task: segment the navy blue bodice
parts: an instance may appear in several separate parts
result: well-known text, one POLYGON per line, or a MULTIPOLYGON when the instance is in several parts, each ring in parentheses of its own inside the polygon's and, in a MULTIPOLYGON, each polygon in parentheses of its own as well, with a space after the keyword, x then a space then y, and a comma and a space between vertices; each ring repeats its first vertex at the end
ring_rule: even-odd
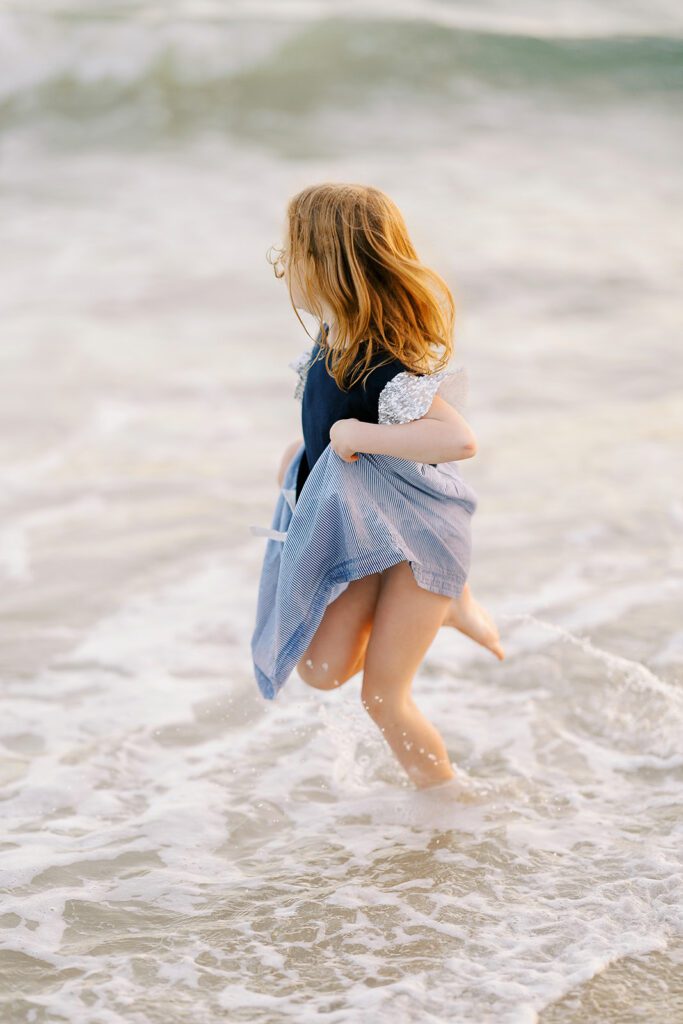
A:
POLYGON ((379 396, 385 385, 399 373, 409 369, 399 360, 394 358, 380 366, 375 365, 386 358, 386 353, 381 351, 374 355, 371 364, 374 368, 363 382, 358 382, 346 391, 341 390, 326 367, 324 350, 319 356, 321 337, 320 332, 313 347, 302 398, 302 426, 305 448, 299 468, 296 487, 297 499, 312 467, 330 442, 330 428, 338 419, 355 418, 363 422, 377 423, 379 396))

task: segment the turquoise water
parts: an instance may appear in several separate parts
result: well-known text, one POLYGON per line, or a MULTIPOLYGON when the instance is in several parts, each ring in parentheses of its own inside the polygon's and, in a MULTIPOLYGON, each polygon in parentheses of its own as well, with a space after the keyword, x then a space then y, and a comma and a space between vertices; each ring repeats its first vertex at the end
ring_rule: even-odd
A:
POLYGON ((643 1020, 674 1024, 683 1017, 680 819, 683 772, 681 397, 681 19, 675 4, 494 4, 176 4, 13 4, 0 14, 0 488, 2 848, 0 852, 0 1020, 33 1022, 354 1021, 576 1024, 643 1020), (270 521, 280 454, 299 429, 290 360, 309 344, 264 256, 280 234, 287 197, 322 179, 365 181, 385 189, 400 203, 420 255, 447 278, 457 300, 456 359, 469 367, 468 413, 480 450, 462 469, 481 501, 473 525, 472 589, 498 619, 507 656, 503 664, 452 630, 439 634, 415 682, 415 699, 441 730, 464 785, 448 794, 414 792, 360 706, 358 677, 333 694, 309 690, 294 676, 272 706, 258 696, 248 646, 263 544, 247 527, 270 521))

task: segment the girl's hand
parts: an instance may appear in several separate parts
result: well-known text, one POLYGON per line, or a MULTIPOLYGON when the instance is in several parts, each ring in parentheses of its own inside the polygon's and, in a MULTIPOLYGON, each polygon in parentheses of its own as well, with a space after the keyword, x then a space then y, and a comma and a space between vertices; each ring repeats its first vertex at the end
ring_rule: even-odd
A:
POLYGON ((356 446, 358 442, 357 432, 356 428, 360 421, 355 418, 337 420, 332 426, 330 430, 330 443, 332 448, 344 461, 351 462, 358 461, 359 455, 355 454, 357 450, 356 446))

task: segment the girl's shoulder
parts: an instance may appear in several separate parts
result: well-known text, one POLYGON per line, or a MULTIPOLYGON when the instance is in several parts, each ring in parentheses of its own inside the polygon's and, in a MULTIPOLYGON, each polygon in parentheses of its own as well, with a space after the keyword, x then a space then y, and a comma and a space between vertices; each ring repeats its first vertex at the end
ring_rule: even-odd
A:
POLYGON ((412 421, 420 418, 429 410, 434 398, 437 394, 459 411, 463 411, 468 397, 469 379, 465 365, 458 365, 450 369, 446 369, 430 374, 416 374, 409 371, 402 371, 393 376, 384 386, 379 394, 378 407, 378 424, 398 424, 412 421))
MULTIPOLYGON (((403 364, 395 359, 376 368, 368 375, 363 393, 364 398, 377 409, 377 422, 381 424, 398 424, 413 421, 425 415, 437 394, 459 411, 463 411, 466 405, 469 391, 469 379, 466 367, 461 364, 434 373, 418 374, 402 368, 403 364)), ((294 370, 298 377, 294 392, 294 399, 302 400, 309 370, 319 351, 323 331, 319 331, 315 342, 304 350, 287 365, 294 370)))

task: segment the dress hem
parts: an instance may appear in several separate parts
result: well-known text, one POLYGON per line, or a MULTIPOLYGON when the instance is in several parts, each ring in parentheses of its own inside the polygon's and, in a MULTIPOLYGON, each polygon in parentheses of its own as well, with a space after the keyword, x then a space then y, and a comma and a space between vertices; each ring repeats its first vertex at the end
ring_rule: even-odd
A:
POLYGON ((403 561, 408 561, 418 586, 434 593, 453 598, 460 596, 467 579, 467 572, 455 579, 452 575, 444 575, 427 571, 404 551, 394 548, 388 548, 381 555, 376 552, 346 560, 335 567, 320 587, 310 607, 308 615, 299 625, 281 651, 271 677, 266 676, 255 663, 257 681, 262 694, 266 699, 274 700, 295 669, 295 664, 281 683, 272 683, 288 660, 292 649, 297 647, 300 634, 309 630, 311 622, 317 619, 319 625, 330 602, 330 593, 341 584, 348 584, 369 575, 383 571, 403 561), (368 571, 362 571, 365 566, 368 571))

